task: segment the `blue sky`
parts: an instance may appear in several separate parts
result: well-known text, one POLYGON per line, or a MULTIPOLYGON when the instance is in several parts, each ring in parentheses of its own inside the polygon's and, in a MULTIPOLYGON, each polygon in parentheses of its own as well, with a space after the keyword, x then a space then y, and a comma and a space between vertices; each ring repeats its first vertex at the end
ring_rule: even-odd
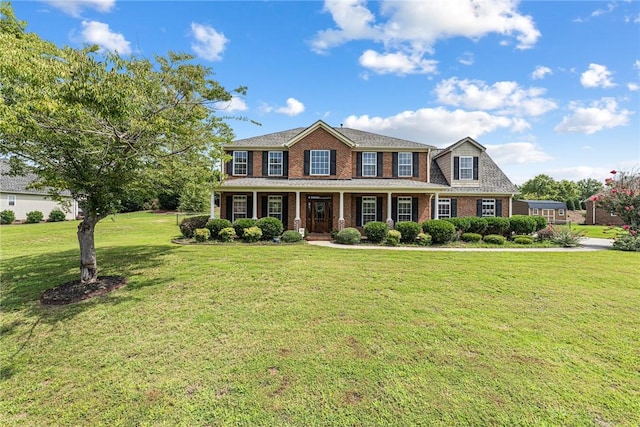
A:
POLYGON ((310 125, 320 118, 331 125, 350 127, 444 147, 468 135, 480 142, 516 185, 541 173, 560 179, 607 178, 611 169, 630 170, 640 164, 640 1, 565 1, 447 0, 367 2, 363 0, 315 1, 190 1, 46 0, 12 2, 17 18, 28 22, 27 30, 55 43, 79 48, 88 42, 123 54, 149 57, 171 51, 189 52, 215 71, 215 78, 229 89, 242 85, 248 86, 248 95, 225 106, 221 114, 238 115, 257 121, 261 126, 241 121, 231 121, 238 139, 310 125))

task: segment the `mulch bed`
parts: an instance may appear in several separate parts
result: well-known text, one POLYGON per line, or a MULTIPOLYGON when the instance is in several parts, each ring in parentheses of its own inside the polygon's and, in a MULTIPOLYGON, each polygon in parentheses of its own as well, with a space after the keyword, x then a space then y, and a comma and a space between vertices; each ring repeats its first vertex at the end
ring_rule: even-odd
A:
POLYGON ((126 285, 126 278, 119 276, 99 276, 96 282, 88 284, 81 284, 80 280, 76 280, 64 283, 53 288, 47 290, 42 293, 40 297, 40 303, 48 305, 63 305, 77 302, 97 296, 102 295, 126 285))

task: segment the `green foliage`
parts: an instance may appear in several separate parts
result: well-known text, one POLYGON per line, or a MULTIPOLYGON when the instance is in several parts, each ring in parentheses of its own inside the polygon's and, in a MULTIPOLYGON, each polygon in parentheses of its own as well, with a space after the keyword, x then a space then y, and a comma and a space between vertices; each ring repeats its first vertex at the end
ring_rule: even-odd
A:
POLYGON ((448 242, 452 240, 456 235, 456 229, 454 225, 450 222, 445 220, 426 220, 422 225, 423 231, 431 236, 433 244, 443 244, 448 242))
POLYGON ((488 225, 487 218, 481 217, 469 217, 468 219, 469 223, 468 232, 480 234, 482 235, 487 234, 487 229, 488 225))
POLYGON ((552 225, 548 225, 548 226, 537 231, 537 239, 540 241, 550 240, 554 237, 555 231, 552 225))
POLYGON ((483 237, 483 240, 485 243, 499 245, 504 245, 506 241, 506 239, 504 236, 500 235, 492 234, 490 234, 483 237))
POLYGON ((510 232, 517 234, 527 235, 531 234, 535 232, 537 227, 537 220, 530 216, 526 215, 513 215, 510 219, 510 232))
POLYGON ((186 182, 181 190, 178 205, 178 209, 183 212, 204 212, 210 210, 210 190, 205 186, 198 182, 186 182))
POLYGON ((401 233, 401 243, 414 243, 419 233, 422 232, 422 227, 419 223, 411 221, 407 221, 405 222, 399 222, 395 224, 395 229, 401 233))
POLYGON ((364 233, 368 240, 373 243, 379 243, 383 241, 386 237, 389 230, 388 224, 386 222, 378 221, 372 221, 365 224, 364 229, 364 233))
POLYGON ((302 235, 297 231, 293 230, 287 230, 282 233, 281 241, 285 243, 294 243, 302 241, 303 239, 302 235))
POLYGON ((201 243, 206 241, 210 239, 211 233, 209 229, 207 228, 198 228, 194 230, 194 237, 196 241, 197 242, 201 243))
POLYGON ((33 223, 38 223, 42 221, 44 217, 43 213, 40 211, 31 211, 26 214, 26 223, 32 224, 33 223))
POLYGON ((253 243, 258 241, 262 239, 263 234, 261 229, 260 228, 256 226, 251 227, 243 229, 242 240, 248 243, 253 243))
POLYGON ((165 210, 174 211, 178 209, 180 197, 178 193, 174 192, 163 191, 158 194, 159 209, 165 210))
POLYGON ((557 200, 559 193, 559 183, 549 176, 544 174, 540 174, 522 184, 519 188, 520 193, 523 199, 540 200, 557 200))
POLYGON ((593 178, 588 179, 584 179, 577 181, 576 186, 579 193, 578 200, 585 200, 592 196, 601 192, 604 188, 603 183, 593 178))
POLYGON ((60 222, 65 220, 66 219, 66 215, 65 214, 62 210, 58 209, 54 209, 49 213, 48 220, 50 222, 60 222))
POLYGON ((567 201, 566 199, 567 210, 573 211, 576 210, 573 199, 568 199, 567 201))
POLYGON ((613 243, 613 249, 623 251, 631 251, 640 252, 640 236, 636 235, 635 236, 630 234, 626 234, 616 237, 613 243))
POLYGON ((635 172, 615 171, 610 171, 613 176, 605 180, 605 190, 601 193, 591 198, 598 206, 616 214, 621 218, 624 223, 624 228, 633 235, 640 233, 640 172, 635 172))
POLYGON ((460 238, 462 241, 469 242, 478 242, 482 239, 482 235, 476 233, 472 233, 468 232, 469 233, 463 233, 460 238))
POLYGON ((430 245, 432 241, 432 237, 429 234, 422 232, 420 233, 419 233, 416 239, 417 244, 421 246, 426 246, 430 245))
POLYGON ((386 237, 385 244, 388 246, 398 246, 402 238, 401 232, 397 230, 390 230, 386 237))
POLYGON ((228 227, 221 229, 218 234, 218 237, 220 241, 225 242, 229 242, 234 240, 238 237, 237 236, 235 229, 232 227, 228 227))
POLYGON ((0 212, 0 224, 12 224, 15 220, 15 213, 11 210, 4 210, 0 212))
POLYGON ((275 237, 279 237, 283 231, 283 226, 282 221, 276 218, 268 217, 263 217, 256 222, 256 226, 261 229, 262 233, 262 240, 272 241, 275 237))
POLYGON ((255 226, 256 222, 257 221, 250 218, 239 218, 234 221, 232 226, 235 230, 237 235, 239 238, 243 238, 245 229, 255 226))
POLYGON ((545 228, 548 225, 547 220, 545 217, 541 216, 532 216, 532 217, 536 223, 535 228, 536 230, 540 230, 545 228))
POLYGON ((209 220, 208 216, 203 215, 201 216, 197 216, 184 218, 181 222, 179 227, 182 234, 185 238, 193 238, 194 233, 195 229, 201 228, 205 228, 207 223, 209 220))
POLYGON ((449 218, 443 219, 443 220, 450 222, 455 225, 456 230, 462 233, 469 231, 471 225, 470 221, 470 217, 455 217, 453 218, 449 218))
POLYGON ((485 233, 488 234, 497 234, 505 236, 509 235, 510 229, 510 219, 502 217, 488 217, 484 218, 487 224, 487 227, 485 233))
POLYGON ((348 227, 338 232, 336 236, 336 243, 341 244, 345 244, 349 245, 358 244, 361 239, 361 234, 356 228, 348 227))
POLYGON ((554 243, 563 247, 573 247, 577 246, 582 238, 582 233, 578 232, 574 232, 568 227, 564 227, 556 229, 550 240, 554 243))
POLYGON ((211 239, 219 239, 219 234, 221 230, 227 228, 232 227, 231 221, 221 218, 214 218, 207 222, 206 226, 210 231, 211 239))
POLYGON ((530 245, 534 243, 534 241, 533 237, 529 236, 515 236, 513 240, 515 244, 526 245, 530 245))

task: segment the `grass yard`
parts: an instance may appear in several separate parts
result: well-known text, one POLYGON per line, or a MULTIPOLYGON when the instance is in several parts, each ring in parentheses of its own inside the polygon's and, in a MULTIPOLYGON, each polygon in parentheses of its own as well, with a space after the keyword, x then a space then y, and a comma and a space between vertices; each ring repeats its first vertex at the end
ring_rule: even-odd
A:
POLYGON ((101 274, 124 274, 130 284, 107 295, 69 306, 41 307, 37 301, 42 290, 78 277, 75 222, 1 227, 0 419, 3 426, 90 425, 94 426, 315 425, 506 425, 636 426, 640 424, 640 254, 614 251, 552 253, 528 252, 444 252, 342 250, 301 245, 231 245, 183 246, 169 243, 178 233, 174 216, 137 213, 105 220, 98 225, 96 245, 101 274))

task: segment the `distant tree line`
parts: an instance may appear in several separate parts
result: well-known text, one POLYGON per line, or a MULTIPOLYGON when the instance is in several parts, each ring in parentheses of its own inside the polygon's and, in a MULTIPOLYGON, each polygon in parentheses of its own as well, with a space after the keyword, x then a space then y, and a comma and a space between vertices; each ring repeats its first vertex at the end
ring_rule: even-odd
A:
POLYGON ((576 182, 567 180, 556 181, 551 177, 544 174, 540 174, 520 185, 519 190, 518 199, 533 200, 552 200, 566 202, 568 210, 577 210, 586 209, 585 202, 588 198, 602 191, 604 187, 603 183, 593 178, 583 179, 576 182))

